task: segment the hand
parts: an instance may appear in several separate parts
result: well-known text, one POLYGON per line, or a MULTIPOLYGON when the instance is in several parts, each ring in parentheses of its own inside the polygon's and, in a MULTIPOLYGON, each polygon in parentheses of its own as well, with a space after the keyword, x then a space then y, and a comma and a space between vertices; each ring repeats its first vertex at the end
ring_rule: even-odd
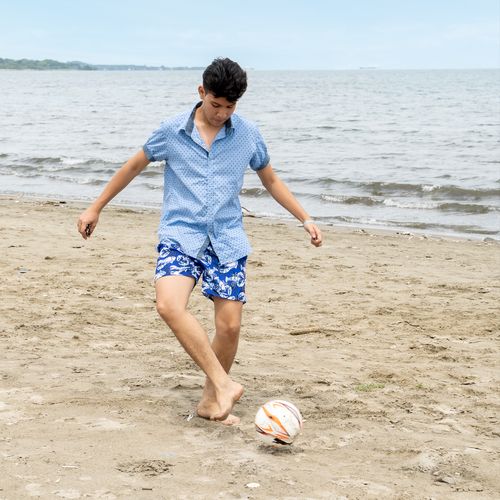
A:
POLYGON ((310 234, 311 238, 311 244, 317 247, 321 246, 322 244, 322 235, 320 230, 316 224, 314 222, 310 221, 309 223, 307 220, 303 226, 306 231, 310 234))
POLYGON ((91 208, 89 208, 82 213, 79 218, 77 223, 77 227, 79 232, 82 236, 85 240, 86 239, 91 236, 98 222, 99 216, 99 212, 91 208))

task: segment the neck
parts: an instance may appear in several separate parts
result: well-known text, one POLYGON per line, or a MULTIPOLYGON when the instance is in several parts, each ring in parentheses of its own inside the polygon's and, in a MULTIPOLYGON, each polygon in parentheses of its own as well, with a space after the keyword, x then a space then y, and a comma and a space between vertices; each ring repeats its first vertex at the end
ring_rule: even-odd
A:
POLYGON ((221 128, 225 126, 225 122, 220 126, 215 126, 213 125, 206 119, 203 108, 203 104, 198 108, 196 109, 195 116, 195 122, 197 125, 209 130, 213 131, 217 131, 221 129, 221 128))

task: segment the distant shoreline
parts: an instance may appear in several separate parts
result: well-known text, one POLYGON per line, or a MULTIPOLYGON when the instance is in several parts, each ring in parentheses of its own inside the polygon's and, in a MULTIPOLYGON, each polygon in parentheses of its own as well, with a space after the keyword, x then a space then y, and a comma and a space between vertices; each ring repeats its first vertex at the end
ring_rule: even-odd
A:
POLYGON ((39 60, 23 59, 17 60, 0 58, 0 69, 19 70, 71 70, 94 71, 159 71, 182 70, 201 70, 205 68, 201 67, 177 66, 176 67, 137 65, 131 65, 127 64, 113 65, 91 64, 79 61, 62 62, 50 59, 39 60))
MULTIPOLYGON (((168 71, 191 70, 201 71, 205 68, 202 66, 156 66, 125 64, 93 64, 77 61, 62 62, 50 59, 39 60, 23 59, 16 60, 12 59, 0 58, 0 70, 38 70, 42 71, 53 70, 103 71, 168 71)), ((299 68, 285 69, 281 68, 267 69, 261 69, 253 67, 246 68, 247 70, 272 71, 322 72, 327 71, 364 71, 368 70, 373 71, 461 71, 466 70, 485 71, 500 70, 500 68, 495 67, 449 68, 399 68, 368 66, 360 66, 349 68, 321 68, 311 69, 299 68)))

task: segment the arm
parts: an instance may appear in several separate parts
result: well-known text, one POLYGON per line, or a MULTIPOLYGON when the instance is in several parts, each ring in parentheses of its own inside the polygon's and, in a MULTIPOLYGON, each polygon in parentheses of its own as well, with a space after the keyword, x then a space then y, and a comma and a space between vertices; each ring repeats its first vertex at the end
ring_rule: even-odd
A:
POLYGON ((294 216, 303 223, 305 230, 311 235, 311 243, 318 248, 322 243, 322 235, 317 225, 312 222, 310 217, 280 178, 274 172, 270 164, 262 169, 257 171, 257 173, 263 185, 275 200, 294 216))
POLYGON ((97 225, 100 213, 105 206, 134 179, 139 174, 145 169, 149 162, 143 150, 140 150, 123 165, 113 176, 105 187, 103 191, 97 199, 93 202, 91 206, 82 213, 79 218, 77 224, 78 230, 84 239, 90 236, 97 225))

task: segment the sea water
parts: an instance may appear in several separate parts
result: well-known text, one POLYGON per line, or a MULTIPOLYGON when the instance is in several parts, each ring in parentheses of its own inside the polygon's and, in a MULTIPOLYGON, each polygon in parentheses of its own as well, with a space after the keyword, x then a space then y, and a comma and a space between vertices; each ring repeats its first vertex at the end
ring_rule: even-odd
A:
MULTIPOLYGON (((272 166, 314 218, 326 224, 384 228, 473 237, 500 237, 500 70, 463 70, 249 71, 249 89, 237 106, 237 112, 258 125, 268 145, 272 166)), ((0 71, 0 193, 18 193, 67 199, 90 200, 97 196, 114 172, 143 145, 153 130, 166 118, 192 108, 197 101, 197 88, 201 78, 200 71, 4 71, 0 71)), ((153 163, 115 199, 118 203, 159 208, 162 199, 163 163, 153 163)), ((242 206, 256 214, 275 217, 290 216, 264 190, 257 175, 248 168, 241 196, 242 206)))

